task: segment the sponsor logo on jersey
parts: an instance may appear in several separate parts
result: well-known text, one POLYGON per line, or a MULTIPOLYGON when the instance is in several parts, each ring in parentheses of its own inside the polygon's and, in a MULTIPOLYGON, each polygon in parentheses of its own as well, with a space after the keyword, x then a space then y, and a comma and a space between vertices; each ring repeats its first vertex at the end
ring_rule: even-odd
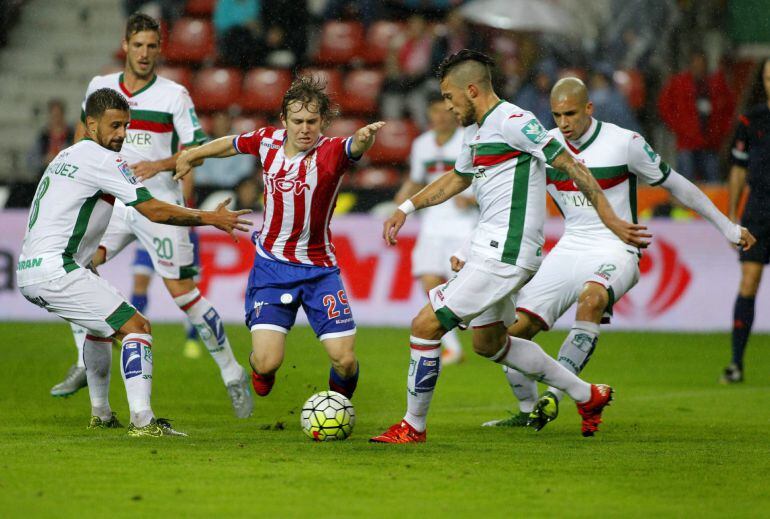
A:
POLYGON ((17 270, 23 270, 38 267, 42 264, 42 258, 31 258, 33 259, 19 260, 17 267, 17 270))
POLYGON ((548 137, 548 133, 539 122, 538 120, 533 118, 521 129, 522 133, 531 141, 536 144, 541 142, 548 137))
POLYGON ((278 179, 277 180, 271 177, 267 177, 265 180, 265 184, 268 194, 272 194, 276 191, 287 193, 293 192, 296 196, 300 194, 305 190, 310 190, 309 184, 297 180, 284 178, 278 179))
POLYGON ((658 155, 651 147, 648 143, 645 143, 643 147, 644 150, 652 162, 656 162, 655 161, 658 156, 658 155))
POLYGON ((126 162, 121 162, 118 166, 119 170, 127 182, 133 185, 137 184, 138 180, 134 175, 129 166, 126 162))
POLYGON ((281 144, 274 142, 263 141, 265 140, 261 141, 260 146, 263 146, 268 148, 269 149, 279 149, 281 146, 281 144))
POLYGON ((126 133, 126 137, 124 143, 132 146, 136 148, 148 149, 152 147, 152 136, 150 133, 142 131, 134 130, 126 133))

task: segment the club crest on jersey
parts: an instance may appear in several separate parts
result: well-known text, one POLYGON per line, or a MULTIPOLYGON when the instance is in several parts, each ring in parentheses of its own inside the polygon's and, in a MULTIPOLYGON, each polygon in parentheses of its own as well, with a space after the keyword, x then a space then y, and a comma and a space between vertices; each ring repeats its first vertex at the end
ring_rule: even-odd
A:
POLYGON ((539 122, 538 120, 533 118, 521 129, 522 133, 531 141, 536 144, 541 142, 548 136, 547 132, 539 122))
POLYGON ((137 179, 126 162, 121 162, 118 166, 119 170, 123 176, 129 183, 133 185, 137 184, 138 180, 137 179))

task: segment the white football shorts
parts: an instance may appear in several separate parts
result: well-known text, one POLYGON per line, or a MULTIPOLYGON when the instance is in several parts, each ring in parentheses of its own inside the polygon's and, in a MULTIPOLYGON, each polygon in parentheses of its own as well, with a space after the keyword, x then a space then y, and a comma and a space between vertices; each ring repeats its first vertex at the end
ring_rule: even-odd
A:
POLYGON ((454 236, 438 235, 420 231, 412 255, 412 276, 417 277, 424 275, 434 275, 449 279, 455 274, 451 269, 450 257, 460 249, 466 240, 466 236, 454 236))

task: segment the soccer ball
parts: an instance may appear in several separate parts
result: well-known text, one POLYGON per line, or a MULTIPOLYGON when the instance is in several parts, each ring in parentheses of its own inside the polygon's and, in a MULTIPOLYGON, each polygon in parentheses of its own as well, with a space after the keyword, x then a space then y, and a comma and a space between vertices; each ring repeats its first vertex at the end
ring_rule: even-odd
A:
POLYGON ((315 441, 345 440, 351 434, 355 423, 355 412, 350 400, 340 393, 332 391, 323 391, 313 395, 304 403, 301 414, 301 426, 306 435, 315 441))

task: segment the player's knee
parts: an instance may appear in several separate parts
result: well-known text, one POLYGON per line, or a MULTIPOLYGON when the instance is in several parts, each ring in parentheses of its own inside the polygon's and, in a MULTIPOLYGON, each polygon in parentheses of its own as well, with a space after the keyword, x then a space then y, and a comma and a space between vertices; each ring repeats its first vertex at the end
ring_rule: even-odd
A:
POLYGON ((268 375, 275 373, 279 369, 282 360, 281 356, 270 351, 261 351, 252 353, 251 360, 252 368, 256 370, 259 374, 268 375))
POLYGON ((503 333, 498 335, 493 336, 488 334, 474 334, 472 342, 474 352, 481 356, 489 358, 495 356, 501 349, 504 346, 507 339, 507 334, 503 333))
POLYGON ((508 335, 515 337, 530 340, 541 331, 544 325, 539 319, 535 319, 524 313, 517 313, 517 321, 507 329, 508 335))
POLYGON ((138 311, 120 330, 125 334, 142 334, 151 335, 151 324, 149 320, 140 313, 138 311))
POLYGON ((591 288, 583 291, 580 296, 578 303, 578 313, 582 315, 582 319, 595 320, 596 317, 600 318, 606 309, 609 302, 609 296, 606 290, 602 288, 595 289, 591 288))
POLYGON ((354 374, 357 368, 357 360, 353 351, 345 352, 332 359, 332 363, 338 372, 346 376, 350 376, 354 374))
POLYGON ((411 331, 412 335, 423 338, 432 338, 438 334, 440 334, 443 329, 435 314, 430 306, 425 306, 411 322, 411 331))

